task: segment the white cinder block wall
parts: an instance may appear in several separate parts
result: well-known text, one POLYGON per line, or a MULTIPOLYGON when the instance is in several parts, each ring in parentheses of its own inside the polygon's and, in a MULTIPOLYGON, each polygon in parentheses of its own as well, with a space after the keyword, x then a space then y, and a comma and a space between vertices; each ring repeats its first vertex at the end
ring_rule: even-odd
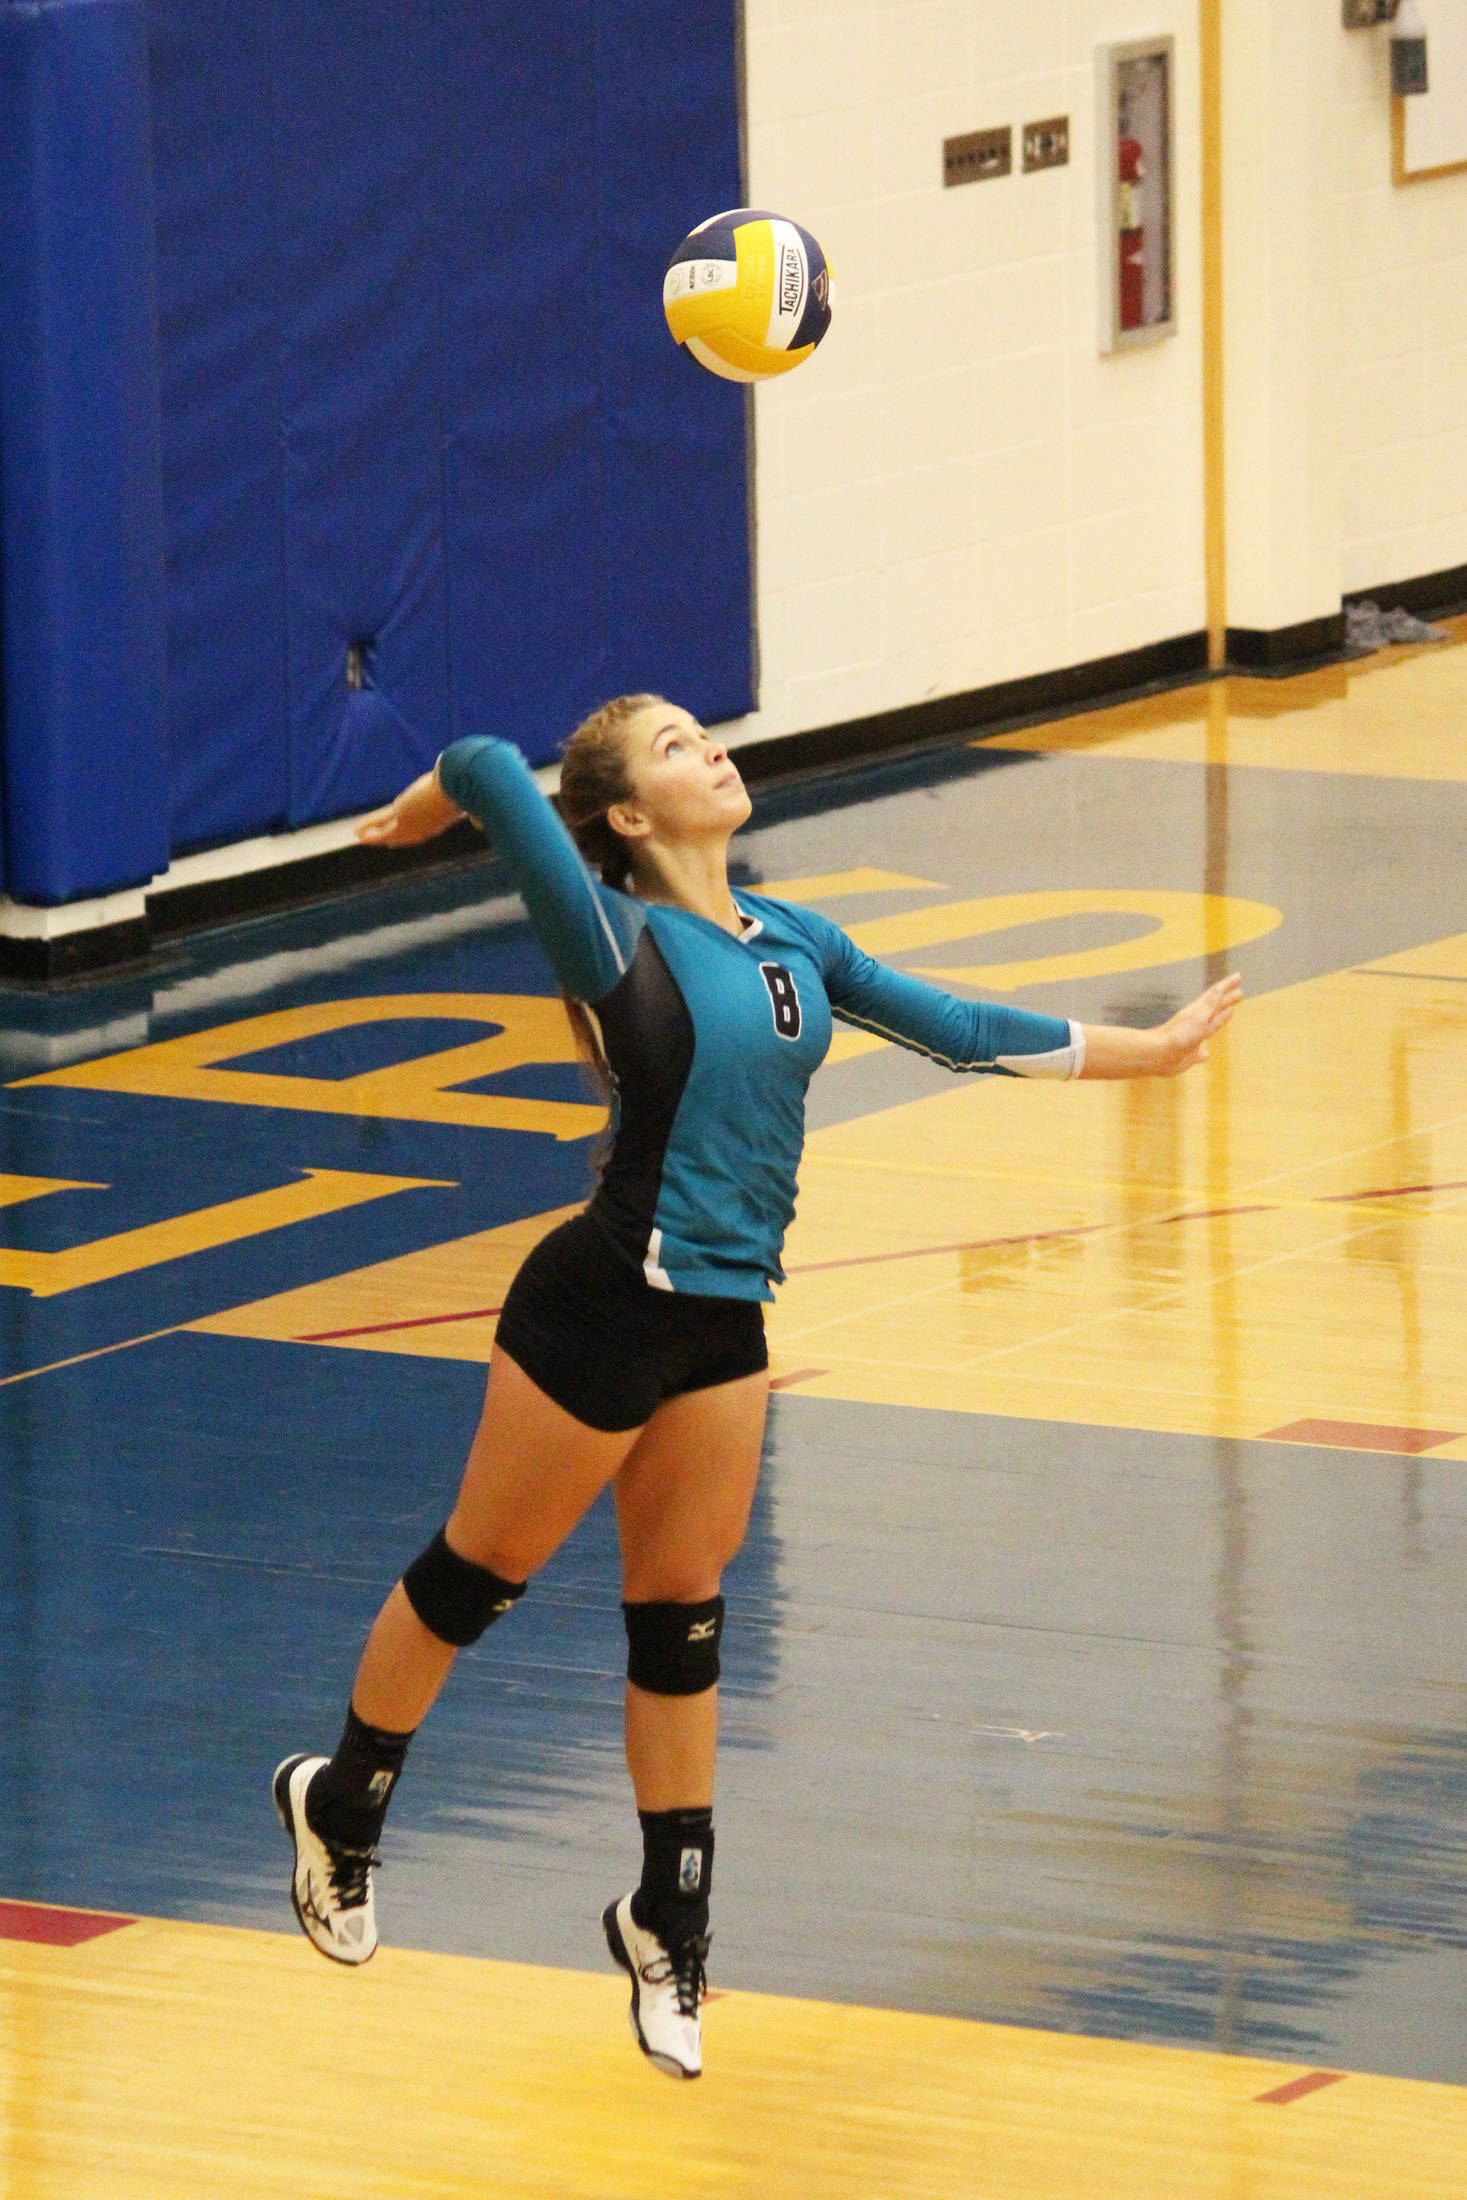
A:
MULTIPOLYGON (((1198 630, 1204 623, 1197 4, 1191 0, 745 0, 750 199, 803 220, 825 244, 837 274, 837 321, 810 365, 758 389, 756 499, 762 708, 732 729, 736 740, 803 730, 1070 665, 1198 630), (1177 38, 1178 337, 1107 357, 1098 353, 1094 53, 1100 43, 1169 31, 1177 38), (944 137, 995 124, 1023 123, 1062 112, 1071 118, 1069 167, 943 190, 940 151, 944 137)), ((1328 518, 1339 545, 1319 544, 1319 587, 1302 608, 1271 562, 1237 576, 1229 623, 1273 628, 1330 608, 1334 596, 1467 563, 1467 174, 1394 186, 1385 36, 1343 32, 1336 12, 1322 31, 1321 58, 1333 41, 1338 76, 1323 75, 1325 155, 1288 184, 1319 195, 1311 227, 1339 264, 1311 269, 1312 309, 1339 355, 1310 404, 1311 434, 1329 440, 1328 518)), ((1268 143, 1245 71, 1234 66, 1224 123, 1233 180, 1268 143)), ((1260 437, 1291 434, 1286 406, 1234 437, 1233 460, 1247 472, 1260 437)), ((1246 282, 1246 234, 1269 214, 1235 203, 1230 283, 1246 282)), ((1260 331, 1233 313, 1233 343, 1293 346, 1285 312, 1260 331)), ((1233 565, 1247 550, 1232 483, 1233 565)))
POLYGON ((1393 186, 1386 45, 1378 33, 1342 36, 1340 84, 1341 296, 1342 588, 1351 592, 1467 564, 1467 172, 1393 186))
POLYGON ((810 226, 830 254, 837 282, 836 321, 820 354, 756 393, 761 709, 735 729, 739 740, 824 725, 1105 656, 1204 626, 1197 30, 1192 0, 746 0, 749 197, 810 226), (1177 39, 1178 336, 1105 357, 1097 347, 1095 46, 1170 31, 1177 39), (1015 130, 1015 174, 944 190, 943 138, 1006 122, 1015 130), (1071 119, 1070 165, 1030 176, 1018 172, 1022 125, 1060 113, 1071 119))

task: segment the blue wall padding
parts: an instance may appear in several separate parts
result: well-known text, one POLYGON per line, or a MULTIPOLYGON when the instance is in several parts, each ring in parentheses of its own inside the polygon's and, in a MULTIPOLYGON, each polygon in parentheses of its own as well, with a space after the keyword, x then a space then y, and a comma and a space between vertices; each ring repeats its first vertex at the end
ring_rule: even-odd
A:
POLYGON ((288 811, 286 600, 282 553, 279 324, 281 304, 276 228, 270 8, 151 7, 164 441, 163 460, 169 551, 169 780, 174 843, 234 838, 284 820, 288 811))
POLYGON ((448 718, 442 475, 443 387, 440 293, 444 278, 438 200, 444 91, 458 63, 437 34, 440 8, 385 0, 332 0, 330 35, 321 37, 321 0, 276 0, 277 37, 291 57, 276 86, 282 284, 288 304, 281 342, 284 553, 288 606, 289 820, 299 824, 386 797, 422 766, 448 718), (367 643, 366 671, 381 706, 350 711, 344 668, 351 643, 367 643))
POLYGON ((597 62, 602 87, 598 149, 602 214, 607 497, 612 511, 629 519, 606 567, 611 691, 650 685, 668 691, 711 724, 753 708, 752 636, 744 408, 736 388, 712 377, 671 343, 660 308, 662 275, 673 248, 698 221, 741 201, 732 5, 679 5, 650 3, 601 8, 597 62), (650 291, 660 310, 646 310, 650 291))
POLYGON ((659 297, 664 260, 689 226, 740 197, 733 0, 540 0, 276 0, 271 8, 219 9, 216 0, 151 0, 170 590, 169 771, 175 846, 305 823, 381 800, 457 733, 493 729, 544 760, 587 707, 625 687, 664 687, 710 721, 751 707, 751 635, 742 395, 686 363, 666 334, 659 297), (353 692, 346 667, 356 644, 367 684, 353 692))
POLYGON ((489 32, 478 51, 465 51, 460 91, 446 120, 447 254, 444 291, 445 378, 452 410, 445 445, 450 526, 460 546, 450 600, 451 647, 457 680, 455 729, 504 731, 537 757, 573 724, 586 699, 609 694, 611 639, 607 593, 618 528, 606 480, 613 373, 607 327, 604 216, 597 165, 599 116, 595 4, 522 9, 509 0, 485 8, 489 32))
POLYGON ((231 10, 212 0, 145 0, 124 0, 23 0, 0 10, 0 535, 5 684, 1 801, 5 885, 21 899, 55 901, 145 881, 179 848, 309 823, 381 800, 457 733, 493 728, 545 759, 587 707, 629 686, 664 688, 712 722, 752 704, 743 399, 681 358, 661 322, 660 279, 667 253, 694 221, 740 197, 733 0, 541 0, 290 0, 231 10))
POLYGON ((50 0, 0 7, 0 617, 4 640, 5 887, 16 897, 45 904, 148 880, 169 858, 164 743, 164 533, 159 466, 158 374, 146 39, 141 0, 50 0))

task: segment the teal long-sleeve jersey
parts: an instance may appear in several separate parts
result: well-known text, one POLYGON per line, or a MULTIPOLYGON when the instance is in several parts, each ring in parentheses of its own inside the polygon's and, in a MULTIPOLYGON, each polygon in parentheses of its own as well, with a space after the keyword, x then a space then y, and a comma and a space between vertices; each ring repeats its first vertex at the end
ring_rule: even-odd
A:
POLYGON ((737 887, 733 896, 745 926, 739 938, 699 914, 610 889, 593 876, 514 746, 479 736, 454 743, 439 760, 439 781, 447 795, 485 828, 526 903, 531 924, 563 989, 592 1014, 612 1087, 612 1143, 590 1211, 654 1286, 684 1293, 769 1300, 796 1197, 806 1090, 830 1045, 833 1016, 960 1070, 1031 1076, 1074 1077, 1084 1064, 1080 1026, 1015 1008, 962 1000, 875 962, 829 919, 809 909, 737 887))

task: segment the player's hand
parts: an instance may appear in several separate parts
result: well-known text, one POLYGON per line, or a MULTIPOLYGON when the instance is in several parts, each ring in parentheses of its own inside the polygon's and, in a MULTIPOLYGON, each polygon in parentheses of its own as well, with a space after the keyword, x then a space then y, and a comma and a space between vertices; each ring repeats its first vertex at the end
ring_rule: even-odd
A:
POLYGON ((1234 972, 1215 983, 1150 1034, 1158 1049, 1154 1075, 1175 1076, 1208 1059, 1208 1041, 1228 1024, 1242 996, 1242 977, 1234 972))
POLYGON ((404 847, 418 844, 439 834, 466 814, 442 792, 432 771, 418 778, 389 804, 360 821, 355 835, 362 844, 384 847, 404 847))

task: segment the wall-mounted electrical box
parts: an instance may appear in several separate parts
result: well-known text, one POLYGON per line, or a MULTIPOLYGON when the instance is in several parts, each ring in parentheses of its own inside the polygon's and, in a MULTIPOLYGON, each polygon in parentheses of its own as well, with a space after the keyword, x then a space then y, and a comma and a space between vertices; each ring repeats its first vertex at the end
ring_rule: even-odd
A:
POLYGON ((1168 35, 1099 48, 1096 59, 1099 241, 1099 345, 1105 353, 1155 341, 1176 332, 1174 166, 1174 38, 1168 35))
POLYGON ((948 187, 1009 175, 1012 171, 1012 128, 1001 126, 945 139, 943 147, 943 184, 948 187))
POLYGON ((1022 135, 1022 169, 1026 173, 1069 164, 1069 116, 1059 116, 1024 124, 1022 135))

